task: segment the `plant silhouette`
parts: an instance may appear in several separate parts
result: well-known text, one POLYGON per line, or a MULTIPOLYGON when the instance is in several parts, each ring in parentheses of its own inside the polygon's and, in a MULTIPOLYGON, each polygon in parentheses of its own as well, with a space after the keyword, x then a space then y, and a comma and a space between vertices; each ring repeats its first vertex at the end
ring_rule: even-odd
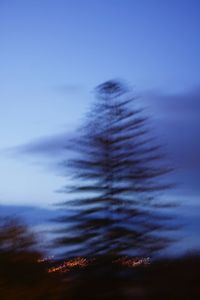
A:
POLYGON ((97 101, 93 106, 84 125, 79 131, 79 138, 73 139, 71 148, 73 155, 67 162, 63 162, 62 167, 66 168, 72 176, 72 185, 65 187, 65 192, 74 196, 63 204, 63 216, 56 220, 63 225, 58 231, 59 236, 56 240, 56 245, 63 248, 64 257, 70 257, 83 256, 103 260, 105 264, 125 255, 132 256, 152 255, 168 245, 170 239, 160 233, 169 229, 168 216, 164 214, 164 207, 168 207, 168 203, 162 203, 157 195, 163 190, 171 187, 163 178, 172 169, 166 166, 160 146, 155 145, 149 129, 149 119, 143 115, 143 110, 139 108, 136 99, 125 85, 118 81, 113 80, 103 83, 96 88, 97 101), (64 215, 64 210, 72 210, 71 216, 64 215))

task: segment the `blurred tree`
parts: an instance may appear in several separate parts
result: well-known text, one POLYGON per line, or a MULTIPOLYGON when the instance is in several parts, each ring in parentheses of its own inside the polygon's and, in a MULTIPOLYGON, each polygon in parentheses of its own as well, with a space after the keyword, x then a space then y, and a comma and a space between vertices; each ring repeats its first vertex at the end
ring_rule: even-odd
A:
POLYGON ((58 291, 60 287, 57 280, 55 280, 48 275, 46 266, 37 262, 43 257, 43 253, 38 248, 38 244, 36 238, 26 225, 17 219, 9 219, 11 218, 1 220, 0 225, 0 299, 4 300, 15 299, 15 300, 22 299, 60 299, 58 291))
POLYGON ((3 253, 8 253, 12 252, 18 253, 22 252, 27 251, 27 250, 32 251, 32 247, 35 246, 36 242, 35 235, 34 237, 33 233, 28 230, 28 228, 17 219, 9 218, 5 218, 7 219, 3 219, 0 225, 0 252, 3 253))
POLYGON ((63 164, 72 175, 73 184, 63 189, 67 193, 74 193, 74 198, 63 203, 66 208, 74 212, 69 216, 63 216, 57 220, 62 223, 62 228, 57 232, 61 235, 56 239, 57 246, 64 247, 65 257, 84 255, 93 258, 113 259, 123 255, 133 256, 138 255, 150 255, 166 246, 170 241, 167 237, 161 236, 161 230, 167 229, 167 217, 160 211, 161 207, 169 206, 166 202, 162 204, 156 195, 159 191, 171 187, 162 180, 162 176, 172 170, 162 164, 164 155, 159 154, 160 147, 151 143, 155 140, 150 135, 148 128, 148 119, 142 116, 142 110, 137 107, 136 100, 131 93, 122 83, 115 81, 108 81, 96 88, 97 101, 89 114, 88 119, 79 132, 79 137, 72 142, 73 158, 63 164))

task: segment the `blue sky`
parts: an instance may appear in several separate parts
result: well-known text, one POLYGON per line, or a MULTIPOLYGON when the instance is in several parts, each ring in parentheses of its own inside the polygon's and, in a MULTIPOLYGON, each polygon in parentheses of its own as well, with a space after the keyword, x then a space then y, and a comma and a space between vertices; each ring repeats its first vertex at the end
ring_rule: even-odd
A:
MULTIPOLYGON (((42 159, 37 156, 32 157, 14 154, 12 150, 23 145, 33 144, 51 137, 61 135, 66 132, 71 132, 79 124, 93 97, 92 91, 95 86, 111 78, 122 78, 132 85, 136 92, 141 95, 156 94, 160 101, 179 101, 182 108, 182 96, 186 94, 188 103, 200 84, 199 74, 200 64, 200 20, 199 16, 200 4, 199 0, 167 0, 100 0, 70 0, 0 0, 0 138, 1 142, 0 157, 0 203, 15 204, 47 205, 60 200, 61 196, 54 192, 64 184, 65 180, 50 168, 41 163, 42 159)), ((153 103, 152 110, 156 117, 166 119, 171 122, 172 117, 168 118, 169 111, 158 107, 153 103)), ((180 115, 185 124, 187 111, 180 115)), ((146 104, 151 105, 147 96, 146 104)), ((179 118, 177 113, 175 119, 179 118)))

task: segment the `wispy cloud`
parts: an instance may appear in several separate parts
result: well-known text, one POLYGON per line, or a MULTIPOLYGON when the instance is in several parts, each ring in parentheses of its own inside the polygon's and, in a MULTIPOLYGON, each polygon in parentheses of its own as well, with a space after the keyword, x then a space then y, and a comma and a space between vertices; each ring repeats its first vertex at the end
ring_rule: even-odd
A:
MULTIPOLYGON (((199 136, 200 124, 200 87, 193 89, 193 90, 175 94, 161 93, 155 91, 144 95, 144 101, 151 109, 152 113, 152 117, 156 119, 155 123, 158 135, 158 140, 165 135, 166 137, 167 150, 169 151, 171 158, 174 163, 181 172, 180 177, 183 181, 185 186, 190 186, 191 188, 199 191, 198 186, 200 186, 200 159, 199 155, 200 151, 200 140, 199 136)), ((69 156, 69 148, 71 140, 74 137, 78 134, 75 132, 64 132, 39 138, 23 145, 16 146, 12 151, 16 155, 24 155, 32 157, 51 158, 51 163, 61 161, 65 156, 66 160, 69 156)))
POLYGON ((64 151, 65 153, 69 147, 71 139, 75 136, 75 133, 71 132, 71 133, 68 132, 52 135, 41 137, 37 139, 27 143, 15 147, 9 150, 14 154, 19 155, 29 155, 34 156, 32 155, 41 156, 48 156, 52 157, 61 155, 64 151))
MULTIPOLYGON (((156 125, 163 130, 167 131, 170 138, 169 141, 175 140, 180 141, 180 136, 184 142, 187 143, 189 137, 191 145, 192 140, 198 144, 199 139, 200 119, 200 87, 198 87, 193 90, 182 93, 173 94, 161 93, 155 91, 144 94, 144 100, 147 106, 149 106, 153 112, 152 117, 159 117, 156 125), (189 117, 192 113, 193 118, 189 118, 189 117), (195 118, 196 115, 199 118, 195 118)), ((53 135, 45 136, 16 147, 14 151, 19 154, 38 155, 58 155, 67 149, 71 139, 76 135, 75 131, 71 132, 64 132, 53 135)))
POLYGON ((53 89, 57 91, 55 92, 60 92, 66 94, 78 94, 84 92, 84 90, 85 90, 83 85, 79 84, 75 84, 71 83, 72 84, 61 84, 53 86, 53 89))
POLYGON ((163 116, 168 117, 168 118, 173 116, 177 118, 188 119, 191 115, 191 117, 200 116, 200 85, 199 85, 188 91, 174 93, 160 92, 156 91, 146 92, 144 95, 144 99, 146 104, 151 107, 154 111, 163 116))

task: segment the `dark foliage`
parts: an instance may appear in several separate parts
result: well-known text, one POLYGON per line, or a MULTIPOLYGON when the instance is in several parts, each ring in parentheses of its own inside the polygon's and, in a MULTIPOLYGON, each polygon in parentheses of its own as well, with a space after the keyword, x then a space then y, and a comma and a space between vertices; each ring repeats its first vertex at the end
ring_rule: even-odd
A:
POLYGON ((29 229, 20 221, 16 219, 3 219, 0 223, 0 299, 5 300, 9 300, 28 299, 32 300, 39 299, 60 299, 59 291, 60 285, 57 279, 53 279, 48 275, 46 266, 37 262, 42 258, 43 254, 38 248, 37 239, 29 229))
POLYGON ((109 81, 97 87, 97 101, 88 116, 88 120, 79 133, 80 137, 72 142, 73 159, 62 164, 72 175, 73 185, 66 187, 65 192, 73 195, 73 199, 66 201, 63 206, 63 215, 65 210, 71 209, 75 212, 71 217, 63 216, 57 220, 62 224, 62 229, 57 231, 61 235, 56 241, 58 246, 65 250, 64 256, 69 257, 73 256, 104 257, 106 264, 114 258, 124 255, 134 256, 139 255, 151 255, 167 246, 170 241, 166 236, 162 236, 160 232, 171 229, 167 218, 160 207, 168 207, 167 203, 162 203, 156 195, 161 191, 170 187, 162 177, 172 170, 163 164, 164 156, 159 146, 153 144, 154 140, 150 135, 148 118, 143 116, 143 111, 138 108, 137 101, 122 83, 115 81, 109 81))

